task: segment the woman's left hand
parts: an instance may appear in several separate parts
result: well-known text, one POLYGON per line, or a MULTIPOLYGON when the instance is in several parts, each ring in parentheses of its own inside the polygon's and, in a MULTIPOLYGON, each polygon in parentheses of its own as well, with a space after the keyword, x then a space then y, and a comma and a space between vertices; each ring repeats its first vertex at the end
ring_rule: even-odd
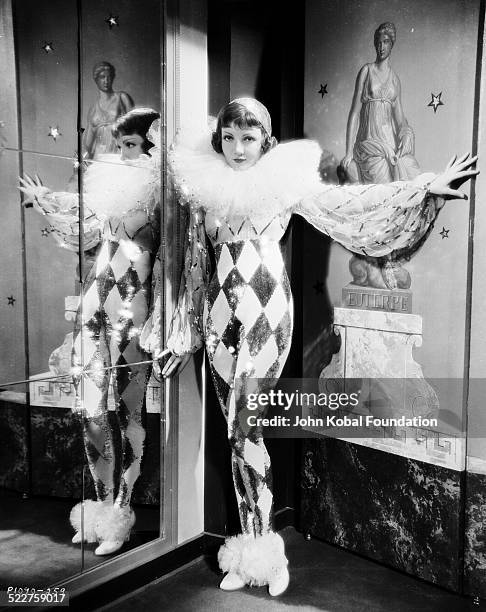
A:
POLYGON ((436 177, 429 187, 429 192, 434 195, 440 196, 446 199, 467 199, 467 195, 457 189, 470 179, 479 174, 479 170, 471 168, 478 160, 477 156, 470 157, 469 153, 461 156, 458 160, 456 155, 450 160, 444 172, 436 177))

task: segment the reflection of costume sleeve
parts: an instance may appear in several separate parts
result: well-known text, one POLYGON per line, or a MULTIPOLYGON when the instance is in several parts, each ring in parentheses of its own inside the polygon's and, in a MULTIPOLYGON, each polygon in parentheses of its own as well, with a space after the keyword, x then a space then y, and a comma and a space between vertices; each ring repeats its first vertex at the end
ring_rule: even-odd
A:
POLYGON ((189 215, 184 264, 179 292, 178 302, 173 316, 168 335, 167 346, 174 354, 180 355, 197 351, 203 345, 203 338, 202 319, 205 295, 209 277, 209 260, 206 245, 206 240, 204 222, 204 213, 200 210, 192 210, 189 215))
POLYGON ((141 348, 156 358, 163 348, 160 341, 161 323, 161 299, 162 283, 160 253, 160 249, 155 260, 152 272, 152 297, 151 314, 145 323, 140 336, 140 344, 141 348))
POLYGON ((436 175, 423 174, 411 182, 401 182, 378 185, 361 185, 345 186, 323 185, 322 191, 306 197, 294 208, 294 212, 302 216, 320 231, 328 235, 351 251, 375 257, 386 255, 395 250, 410 248, 422 238, 431 227, 442 204, 443 199, 428 194, 427 187, 436 175))
MULTIPOLYGON (((197 351, 203 345, 202 317, 204 304, 204 298, 209 276, 209 264, 205 240, 204 214, 200 211, 190 213, 185 245, 185 255, 177 305, 174 312, 168 333, 167 348, 176 355, 180 355, 197 351)), ((162 289, 160 259, 157 258, 153 273, 153 290, 156 297, 152 314, 145 325, 141 337, 141 345, 143 349, 150 353, 156 358, 162 351, 163 347, 160 336, 161 330, 161 293, 162 289)))
MULTIPOLYGON (((66 192, 49 192, 37 197, 34 202, 34 208, 47 218, 51 232, 60 246, 72 251, 78 251, 79 245, 79 226, 80 228, 78 194, 66 192)), ((83 225, 84 237, 84 249, 88 250, 100 243, 102 223, 89 208, 85 206, 83 211, 85 212, 83 225)))

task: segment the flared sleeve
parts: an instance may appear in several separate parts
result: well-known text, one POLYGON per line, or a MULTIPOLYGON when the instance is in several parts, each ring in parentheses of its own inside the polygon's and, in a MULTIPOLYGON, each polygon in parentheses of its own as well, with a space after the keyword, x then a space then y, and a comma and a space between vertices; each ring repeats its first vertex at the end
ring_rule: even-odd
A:
POLYGON ((186 235, 185 255, 177 305, 169 329, 167 347, 173 354, 180 355, 197 351, 203 344, 203 312, 205 296, 210 274, 210 264, 206 244, 206 239, 203 210, 192 208, 189 212, 188 225, 186 235))
POLYGON ((427 189, 436 175, 428 173, 421 175, 409 182, 399 182, 380 185, 360 185, 346 186, 322 185, 322 189, 300 200, 292 211, 302 216, 321 232, 325 233, 351 251, 373 257, 385 256, 394 251, 413 248, 426 234, 432 226, 438 213, 444 202, 442 198, 430 194, 427 189))
MULTIPOLYGON (((34 201, 34 208, 40 213, 45 216, 49 224, 50 231, 57 243, 62 247, 72 251, 79 251, 79 232, 80 228, 79 209, 79 197, 77 193, 63 192, 53 192, 47 189, 45 193, 37 194, 34 201)), ((84 238, 84 250, 88 250, 100 243, 103 223, 92 211, 89 207, 85 206, 83 226, 84 238)))
MULTIPOLYGON (((178 356, 196 352, 203 344, 203 326, 202 321, 205 295, 210 273, 204 224, 204 211, 194 209, 189 211, 187 231, 185 235, 183 268, 176 307, 170 324, 166 346, 172 353, 178 356)), ((155 300, 152 314, 145 325, 141 337, 141 344, 143 349, 152 354, 155 359, 160 356, 164 348, 161 339, 161 287, 160 258, 154 266, 154 292, 155 300)))

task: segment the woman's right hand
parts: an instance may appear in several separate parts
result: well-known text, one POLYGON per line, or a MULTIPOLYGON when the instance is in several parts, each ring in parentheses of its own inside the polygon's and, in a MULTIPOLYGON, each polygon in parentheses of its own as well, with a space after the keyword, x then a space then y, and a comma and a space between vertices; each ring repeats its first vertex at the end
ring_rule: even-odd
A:
POLYGON ((352 161, 353 161, 353 155, 351 154, 346 154, 342 160, 341 159, 341 164, 344 169, 347 169, 352 161))
POLYGON ((186 366, 190 359, 192 355, 189 353, 179 356, 171 353, 168 359, 166 360, 164 365, 162 365, 163 361, 163 356, 165 352, 163 352, 161 356, 158 357, 161 370, 162 377, 169 378, 180 374, 186 366))

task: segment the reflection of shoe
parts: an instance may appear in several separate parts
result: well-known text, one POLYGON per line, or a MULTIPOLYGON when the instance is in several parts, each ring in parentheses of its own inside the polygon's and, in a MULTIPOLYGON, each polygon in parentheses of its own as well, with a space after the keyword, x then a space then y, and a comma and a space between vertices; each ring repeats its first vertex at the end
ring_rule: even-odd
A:
POLYGON ((271 578, 269 582, 269 594, 274 597, 283 594, 287 588, 289 584, 289 574, 288 569, 286 566, 277 571, 274 577, 271 578))
POLYGON ((75 531, 75 533, 72 539, 72 543, 79 544, 83 540, 89 543, 97 542, 96 523, 105 506, 102 501, 86 500, 75 505, 72 509, 70 515, 70 521, 75 531))
POLYGON ((237 590, 245 586, 244 580, 235 572, 228 572, 225 576, 220 583, 219 588, 225 591, 232 591, 237 590))
POLYGON ((135 522, 135 514, 129 506, 122 507, 109 505, 103 508, 99 515, 95 526, 97 538, 101 545, 95 550, 95 555, 105 555, 110 554, 121 548, 124 542, 129 540, 131 529, 135 522))
POLYGON ((122 541, 116 540, 118 541, 103 541, 94 551, 95 555, 100 556, 109 555, 117 551, 123 546, 124 542, 122 539, 122 541))

